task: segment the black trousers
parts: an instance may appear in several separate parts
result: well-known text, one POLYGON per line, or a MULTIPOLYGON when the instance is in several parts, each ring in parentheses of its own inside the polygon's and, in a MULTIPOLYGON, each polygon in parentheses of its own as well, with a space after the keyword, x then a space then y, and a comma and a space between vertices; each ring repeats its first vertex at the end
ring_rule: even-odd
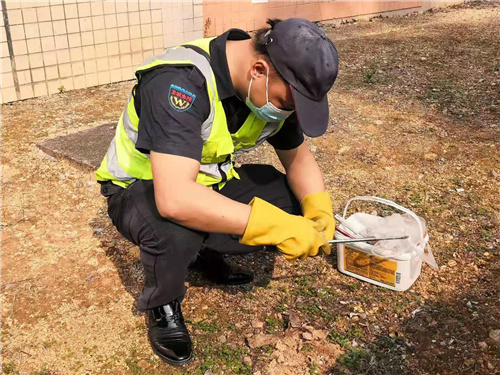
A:
MULTIPOLYGON (((189 264, 203 246, 225 254, 242 254, 261 250, 263 248, 239 244, 239 236, 227 234, 202 232, 185 227, 168 220, 160 215, 155 204, 153 180, 138 180, 125 189, 118 188, 108 199, 108 213, 113 223, 121 234, 140 248, 141 260, 145 275, 145 283, 138 301, 138 309, 142 311, 166 304, 175 299, 183 300, 186 290, 184 282, 189 264)), ((236 201, 247 204, 256 196, 292 214, 301 214, 301 209, 286 180, 286 176, 271 166, 248 164, 237 169, 241 179, 231 179, 219 193, 236 201)), ((101 192, 109 192, 109 186, 103 185, 101 192)))

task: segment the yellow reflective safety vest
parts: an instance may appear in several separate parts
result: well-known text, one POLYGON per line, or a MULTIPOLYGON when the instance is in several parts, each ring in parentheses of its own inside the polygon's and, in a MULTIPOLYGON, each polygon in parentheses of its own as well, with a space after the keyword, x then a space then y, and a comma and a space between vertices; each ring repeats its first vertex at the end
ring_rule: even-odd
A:
MULTIPOLYGON (((206 186, 218 184, 219 189, 223 187, 226 181, 239 177, 233 166, 233 158, 235 154, 248 151, 260 144, 280 130, 284 123, 268 123, 258 118, 251 112, 239 130, 234 135, 229 132, 223 105, 219 98, 215 76, 209 62, 209 46, 214 37, 200 39, 175 47, 167 49, 164 54, 149 59, 136 70, 136 78, 138 83, 143 74, 161 66, 169 65, 178 66, 195 65, 206 79, 208 95, 210 102, 210 114, 201 126, 201 135, 203 142, 200 169, 196 181, 206 186)), ((135 87, 131 94, 127 105, 118 122, 115 135, 101 164, 96 173, 97 181, 110 181, 119 186, 126 187, 138 179, 149 180, 153 178, 149 155, 140 152, 135 147, 138 135, 139 118, 136 112, 134 104, 135 87)), ((166 98, 167 101, 175 98, 166 98)))

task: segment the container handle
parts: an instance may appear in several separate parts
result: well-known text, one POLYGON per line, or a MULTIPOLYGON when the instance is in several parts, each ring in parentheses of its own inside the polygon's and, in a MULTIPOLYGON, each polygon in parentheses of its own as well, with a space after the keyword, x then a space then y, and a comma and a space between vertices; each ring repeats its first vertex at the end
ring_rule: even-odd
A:
MULTIPOLYGON (((348 200, 344 209, 343 216, 345 220, 347 212, 349 206, 352 202, 356 200, 361 201, 371 201, 387 205, 395 208, 408 214, 417 221, 419 226, 421 239, 425 240, 422 224, 418 216, 414 212, 387 199, 373 196, 357 196, 348 200)), ((424 248, 426 242, 424 240, 424 248)))

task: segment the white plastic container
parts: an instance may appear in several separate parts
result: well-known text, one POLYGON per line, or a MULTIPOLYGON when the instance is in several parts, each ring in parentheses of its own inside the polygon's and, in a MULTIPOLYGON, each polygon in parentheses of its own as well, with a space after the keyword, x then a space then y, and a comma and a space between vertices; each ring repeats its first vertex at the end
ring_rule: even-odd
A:
MULTIPOLYGON (((347 201, 343 214, 343 219, 351 226, 356 227, 356 213, 346 218, 347 209, 352 201, 358 200, 378 202, 398 209, 408 214, 418 222, 420 230, 421 239, 418 243, 414 244, 412 252, 399 255, 396 257, 388 257, 376 252, 373 245, 361 242, 348 244, 337 244, 337 256, 338 270, 343 273, 367 282, 396 291, 404 291, 411 287, 420 275, 423 258, 434 268, 438 268, 429 247, 427 254, 424 254, 426 245, 428 244, 429 238, 423 227, 422 222, 416 214, 409 210, 391 201, 382 198, 374 197, 356 197, 347 201)), ((345 239, 350 238, 336 230, 335 235, 335 239, 345 239)), ((341 224, 337 227, 344 232, 348 231, 346 227, 341 224)))

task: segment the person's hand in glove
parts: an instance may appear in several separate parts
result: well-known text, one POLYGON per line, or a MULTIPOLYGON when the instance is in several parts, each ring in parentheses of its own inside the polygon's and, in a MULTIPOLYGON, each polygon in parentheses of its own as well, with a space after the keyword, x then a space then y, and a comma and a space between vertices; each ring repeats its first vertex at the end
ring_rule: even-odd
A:
MULTIPOLYGON (((315 222, 315 229, 323 233, 326 240, 327 241, 333 240, 335 231, 335 220, 333 216, 332 203, 329 193, 325 190, 324 192, 309 194, 302 200, 301 205, 304 217, 315 222)), ((325 254, 329 255, 331 251, 330 243, 320 247, 325 254)))
POLYGON ((314 222, 301 216, 292 215, 265 201, 256 197, 249 204, 252 208, 247 226, 243 235, 240 239, 240 243, 253 246, 260 245, 275 245, 284 255, 286 259, 291 260, 298 258, 305 259, 309 256, 314 256, 318 254, 319 248, 326 244, 328 245, 323 234, 316 229, 314 222))

